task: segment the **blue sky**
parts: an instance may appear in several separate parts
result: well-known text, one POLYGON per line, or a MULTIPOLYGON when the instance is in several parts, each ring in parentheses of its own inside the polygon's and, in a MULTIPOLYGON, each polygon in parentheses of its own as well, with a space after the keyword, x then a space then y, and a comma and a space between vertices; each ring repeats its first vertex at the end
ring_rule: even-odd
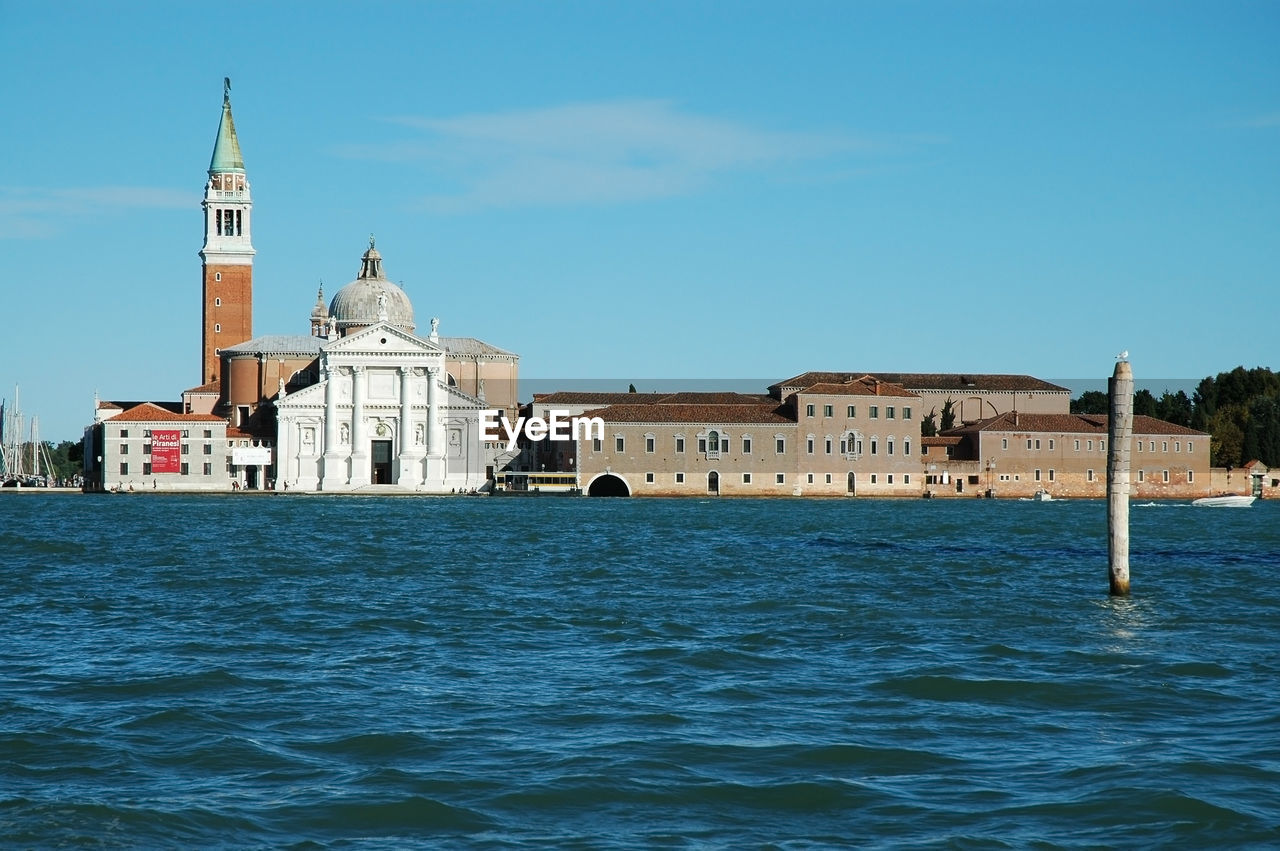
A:
POLYGON ((226 76, 254 198, 255 333, 303 333, 321 279, 328 297, 356 276, 369 233, 376 234, 388 273, 412 298, 420 327, 438 315, 442 334, 475 336, 521 354, 524 378, 601 380, 602 390, 677 377, 774 380, 810 369, 1029 373, 1054 380, 1109 375, 1116 351, 1129 348, 1138 378, 1197 378, 1239 365, 1280 367, 1274 328, 1280 311, 1280 5, 1273 3, 755 2, 337 3, 59 5, 0 1, 0 145, 9 168, 0 183, 1 394, 39 417, 44 439, 77 439, 98 391, 106 399, 172 399, 199 382, 201 199, 226 76))

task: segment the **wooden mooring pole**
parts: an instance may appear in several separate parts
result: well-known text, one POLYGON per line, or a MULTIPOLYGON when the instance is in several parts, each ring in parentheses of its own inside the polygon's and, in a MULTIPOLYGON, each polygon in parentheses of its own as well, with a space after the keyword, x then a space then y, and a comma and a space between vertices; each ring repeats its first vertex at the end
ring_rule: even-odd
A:
POLYGON ((1108 500, 1109 587, 1111 596, 1126 596, 1130 594, 1129 545, 1130 455, 1133 420, 1133 374, 1125 352, 1120 356, 1109 382, 1110 414, 1108 424, 1107 496, 1108 500))

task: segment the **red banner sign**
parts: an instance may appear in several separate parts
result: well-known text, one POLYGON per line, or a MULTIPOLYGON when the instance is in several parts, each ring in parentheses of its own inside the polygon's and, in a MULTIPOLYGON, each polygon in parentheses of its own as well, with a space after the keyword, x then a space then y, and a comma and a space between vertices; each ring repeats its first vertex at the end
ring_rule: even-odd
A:
POLYGON ((152 430, 152 439, 151 461, 153 473, 179 473, 181 469, 180 453, 181 443, 179 430, 152 430))

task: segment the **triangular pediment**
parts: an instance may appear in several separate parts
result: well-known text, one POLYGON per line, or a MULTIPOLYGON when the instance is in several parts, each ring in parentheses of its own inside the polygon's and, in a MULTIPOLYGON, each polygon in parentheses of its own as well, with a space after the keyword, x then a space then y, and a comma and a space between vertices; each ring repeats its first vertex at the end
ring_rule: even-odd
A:
POLYGON ((443 348, 388 323, 377 323, 357 332, 328 343, 324 347, 324 352, 332 359, 335 355, 340 357, 353 356, 382 356, 403 354, 420 356, 436 354, 444 355, 443 348))

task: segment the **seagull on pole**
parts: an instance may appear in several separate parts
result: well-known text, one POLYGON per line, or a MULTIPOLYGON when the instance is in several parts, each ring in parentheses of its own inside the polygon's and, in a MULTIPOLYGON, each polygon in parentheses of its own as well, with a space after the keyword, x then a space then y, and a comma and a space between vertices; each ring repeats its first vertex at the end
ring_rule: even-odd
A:
POLYGON ((1129 353, 1127 349, 1119 353, 1115 358, 1119 361, 1127 361, 1129 357, 1129 353))

